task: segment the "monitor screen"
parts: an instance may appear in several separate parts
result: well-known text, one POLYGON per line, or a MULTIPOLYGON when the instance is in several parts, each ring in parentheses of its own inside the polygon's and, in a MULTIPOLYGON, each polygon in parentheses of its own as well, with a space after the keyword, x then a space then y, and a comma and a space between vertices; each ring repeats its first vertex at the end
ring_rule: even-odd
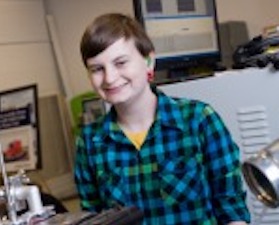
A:
POLYGON ((153 42, 156 53, 156 70, 183 68, 184 67, 196 65, 201 63, 206 64, 213 64, 220 61, 220 53, 216 11, 215 0, 134 0, 135 17, 142 23, 147 33, 153 42))

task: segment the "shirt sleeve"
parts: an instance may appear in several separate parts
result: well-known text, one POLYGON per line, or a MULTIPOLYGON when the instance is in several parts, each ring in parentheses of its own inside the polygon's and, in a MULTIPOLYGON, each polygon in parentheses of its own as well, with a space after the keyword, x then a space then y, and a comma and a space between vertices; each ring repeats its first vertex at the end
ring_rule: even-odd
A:
POLYGON ((219 115, 210 106, 206 105, 202 113, 202 119, 200 127, 200 135, 205 156, 205 162, 209 180, 209 183, 212 195, 213 210, 220 224, 226 224, 232 221, 243 221, 250 222, 250 215, 245 202, 246 193, 243 189, 241 174, 241 170, 239 154, 239 148, 233 140, 228 130, 219 115))
POLYGON ((90 155, 88 154, 88 150, 86 146, 84 138, 78 137, 76 141, 76 147, 75 168, 74 173, 77 190, 80 198, 80 202, 82 210, 99 212, 102 210, 101 203, 97 189, 97 183, 94 174, 94 170, 92 165, 90 165, 89 160, 90 155))

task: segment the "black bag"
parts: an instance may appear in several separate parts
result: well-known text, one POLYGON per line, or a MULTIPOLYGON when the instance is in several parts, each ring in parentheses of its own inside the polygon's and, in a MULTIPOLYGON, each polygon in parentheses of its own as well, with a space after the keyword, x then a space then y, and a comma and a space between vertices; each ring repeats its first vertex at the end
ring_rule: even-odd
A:
POLYGON ((233 54, 233 61, 234 63, 233 68, 240 69, 248 67, 259 67, 261 68, 266 66, 270 63, 273 64, 273 65, 275 69, 279 69, 279 36, 265 37, 264 37, 260 35, 255 37, 250 41, 237 47, 233 54), (269 51, 269 49, 272 49, 272 52, 269 51))

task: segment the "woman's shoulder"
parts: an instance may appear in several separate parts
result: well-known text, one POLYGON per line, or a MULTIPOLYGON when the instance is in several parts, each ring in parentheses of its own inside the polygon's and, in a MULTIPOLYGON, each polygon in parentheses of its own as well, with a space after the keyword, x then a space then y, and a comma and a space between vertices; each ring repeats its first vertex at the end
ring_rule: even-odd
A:
POLYGON ((105 121, 105 115, 99 117, 95 120, 87 124, 84 124, 82 128, 82 133, 87 136, 91 136, 102 131, 103 129, 103 128, 105 121))
POLYGON ((213 108, 206 102, 202 101, 198 99, 182 98, 173 98, 176 103, 181 109, 182 110, 192 111, 197 112, 201 112, 205 110, 207 108, 213 108))
POLYGON ((165 104, 177 105, 183 108, 204 108, 208 106, 210 105, 202 100, 190 98, 184 97, 176 97, 169 95, 165 94, 164 92, 159 89, 156 89, 158 97, 161 99, 160 102, 164 102, 162 103, 165 104))

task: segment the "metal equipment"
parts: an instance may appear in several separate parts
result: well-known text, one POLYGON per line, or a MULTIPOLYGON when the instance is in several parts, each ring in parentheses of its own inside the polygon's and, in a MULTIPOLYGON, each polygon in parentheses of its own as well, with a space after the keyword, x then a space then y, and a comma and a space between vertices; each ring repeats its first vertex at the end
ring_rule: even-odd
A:
POLYGON ((43 206, 40 193, 38 187, 34 185, 26 185, 30 182, 23 170, 19 171, 16 175, 8 177, 6 172, 4 158, 1 143, 0 146, 0 163, 4 186, 0 188, 0 199, 6 203, 8 217, 0 218, 0 225, 94 225, 128 225, 133 224, 135 225, 140 224, 143 218, 143 212, 135 206, 123 207, 117 207, 102 211, 101 213, 91 212, 83 212, 56 214, 52 205, 48 206, 43 206), (19 212, 26 208, 28 206, 29 211, 21 214, 19 212))
POLYGON ((24 171, 20 171, 15 175, 8 177, 6 172, 2 148, 0 143, 0 163, 2 175, 4 186, 0 188, 0 198, 5 201, 7 209, 8 214, 8 218, 4 217, 0 220, 0 224, 7 225, 22 225, 29 224, 33 220, 38 220, 45 219, 55 214, 52 206, 43 206, 42 203, 39 190, 37 186, 33 185, 26 185, 31 182, 27 177, 24 171), (29 209, 29 211, 18 216, 18 212, 26 208, 26 202, 29 209))
POLYGON ((243 174, 247 184, 252 192, 256 196, 258 200, 265 204, 267 207, 276 208, 279 206, 279 138, 259 152, 256 156, 250 158, 244 161, 242 168, 243 174))

